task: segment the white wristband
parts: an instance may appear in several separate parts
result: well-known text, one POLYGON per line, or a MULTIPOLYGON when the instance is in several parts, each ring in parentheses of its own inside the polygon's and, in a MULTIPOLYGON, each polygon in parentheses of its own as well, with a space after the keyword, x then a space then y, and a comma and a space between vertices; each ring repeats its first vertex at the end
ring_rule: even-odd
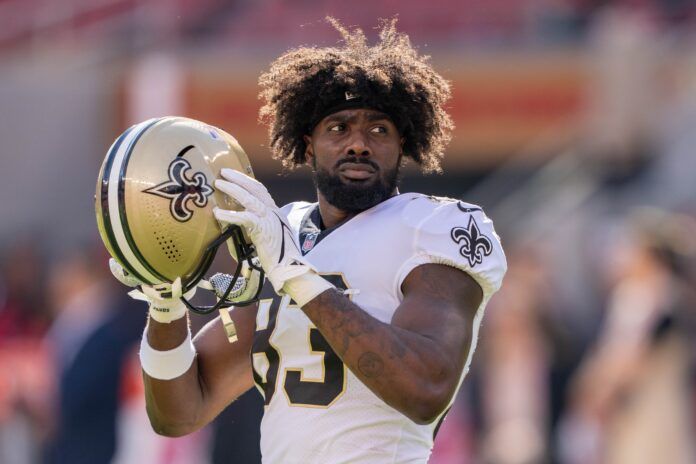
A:
POLYGON ((314 298, 328 289, 335 288, 332 284, 313 271, 312 271, 297 277, 293 278, 285 282, 283 289, 285 293, 292 297, 293 300, 301 307, 314 298))
POLYGON ((188 329, 188 333, 186 338, 182 344, 172 350, 162 351, 156 350, 150 346, 147 340, 147 328, 141 342, 139 355, 142 368, 147 375, 153 378, 161 380, 170 380, 180 376, 187 372, 191 366, 196 355, 195 347, 192 342, 190 329, 188 329))
POLYGON ((156 302, 150 303, 149 310, 150 317, 152 317, 155 321, 168 324, 185 316, 187 312, 187 308, 182 301, 178 301, 170 307, 168 306, 157 306, 156 302))

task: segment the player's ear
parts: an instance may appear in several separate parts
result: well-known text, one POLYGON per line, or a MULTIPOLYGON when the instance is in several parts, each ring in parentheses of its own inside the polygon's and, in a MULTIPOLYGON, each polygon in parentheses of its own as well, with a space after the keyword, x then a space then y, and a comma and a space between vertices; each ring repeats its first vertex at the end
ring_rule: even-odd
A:
POLYGON ((311 166, 313 165, 313 159, 314 155, 313 151, 312 140, 311 136, 307 135, 304 135, 303 138, 304 141, 306 146, 305 153, 305 163, 311 166))

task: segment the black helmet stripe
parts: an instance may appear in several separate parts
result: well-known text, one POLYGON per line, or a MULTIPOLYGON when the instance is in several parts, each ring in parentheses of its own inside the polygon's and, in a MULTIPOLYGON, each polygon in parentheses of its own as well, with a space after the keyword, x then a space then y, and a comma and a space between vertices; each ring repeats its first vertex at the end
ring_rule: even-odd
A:
POLYGON ((129 241, 126 234, 127 226, 121 213, 123 206, 123 198, 118 194, 123 182, 124 166, 126 155, 134 147, 134 141, 138 139, 144 131, 161 119, 151 119, 136 125, 130 129, 117 149, 110 153, 109 170, 105 174, 108 186, 106 199, 109 211, 109 223, 116 246, 124 260, 123 265, 144 283, 155 284, 162 280, 158 275, 153 273, 143 264, 138 256, 139 252, 135 249, 131 240, 129 241))
POLYGON ((129 227, 125 205, 125 177, 129 161, 133 151, 138 141, 151 127, 166 118, 158 118, 153 120, 138 133, 128 148, 121 165, 121 170, 119 174, 118 197, 119 213, 124 235, 129 246, 136 258, 145 269, 162 281, 168 281, 169 279, 160 273, 147 261, 138 248, 129 227))
POLYGON ((102 219, 103 228, 108 240, 111 249, 115 254, 114 258, 139 280, 142 282, 148 281, 134 269, 126 259, 115 237, 111 222, 108 200, 109 192, 109 179, 115 156, 124 141, 128 135, 136 126, 131 126, 116 140, 107 154, 102 170, 100 192, 100 196, 102 219))

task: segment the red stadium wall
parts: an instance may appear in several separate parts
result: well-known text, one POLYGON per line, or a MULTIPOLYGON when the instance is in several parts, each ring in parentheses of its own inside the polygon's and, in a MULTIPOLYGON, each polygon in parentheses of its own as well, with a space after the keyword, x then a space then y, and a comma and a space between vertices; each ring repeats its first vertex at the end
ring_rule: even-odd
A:
MULTIPOLYGON (((434 60, 437 67, 452 83, 453 94, 450 109, 456 128, 445 167, 457 169, 470 168, 489 168, 534 145, 535 156, 547 156, 561 143, 571 137, 586 104, 587 73, 582 55, 556 53, 552 55, 531 55, 439 56, 434 60)), ((265 146, 267 142, 266 128, 258 124, 257 117, 260 104, 256 79, 269 63, 265 62, 210 56, 197 58, 182 64, 183 82, 180 105, 183 114, 222 127, 237 137, 253 159, 256 169, 278 169, 278 164, 272 161, 265 146)), ((127 97, 128 87, 126 83, 122 107, 123 118, 128 119, 127 97)), ((135 121, 123 121, 122 127, 135 121)))

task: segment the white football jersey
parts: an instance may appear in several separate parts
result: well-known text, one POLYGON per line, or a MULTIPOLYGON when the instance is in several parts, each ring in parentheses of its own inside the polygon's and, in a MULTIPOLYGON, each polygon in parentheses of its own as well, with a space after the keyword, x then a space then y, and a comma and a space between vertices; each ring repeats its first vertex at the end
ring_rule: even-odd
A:
MULTIPOLYGON (((418 425, 377 397, 347 368, 305 314, 286 296, 261 301, 257 312, 256 331, 251 354, 256 385, 265 400, 265 411, 261 426, 261 449, 264 463, 302 464, 313 463, 331 464, 346 463, 423 463, 427 461, 440 420, 428 425, 418 425)), ((478 328, 485 305, 500 285, 507 266, 504 254, 492 223, 479 207, 459 201, 413 193, 395 196, 331 229, 320 231, 318 205, 303 202, 291 203, 282 209, 297 237, 305 256, 324 276, 338 287, 350 290, 347 295, 360 307, 378 320, 389 323, 403 298, 401 286, 407 275, 417 266, 428 263, 439 263, 458 268, 470 274, 481 286, 484 296, 475 318, 473 340, 462 378, 468 369, 476 343, 478 328)))

